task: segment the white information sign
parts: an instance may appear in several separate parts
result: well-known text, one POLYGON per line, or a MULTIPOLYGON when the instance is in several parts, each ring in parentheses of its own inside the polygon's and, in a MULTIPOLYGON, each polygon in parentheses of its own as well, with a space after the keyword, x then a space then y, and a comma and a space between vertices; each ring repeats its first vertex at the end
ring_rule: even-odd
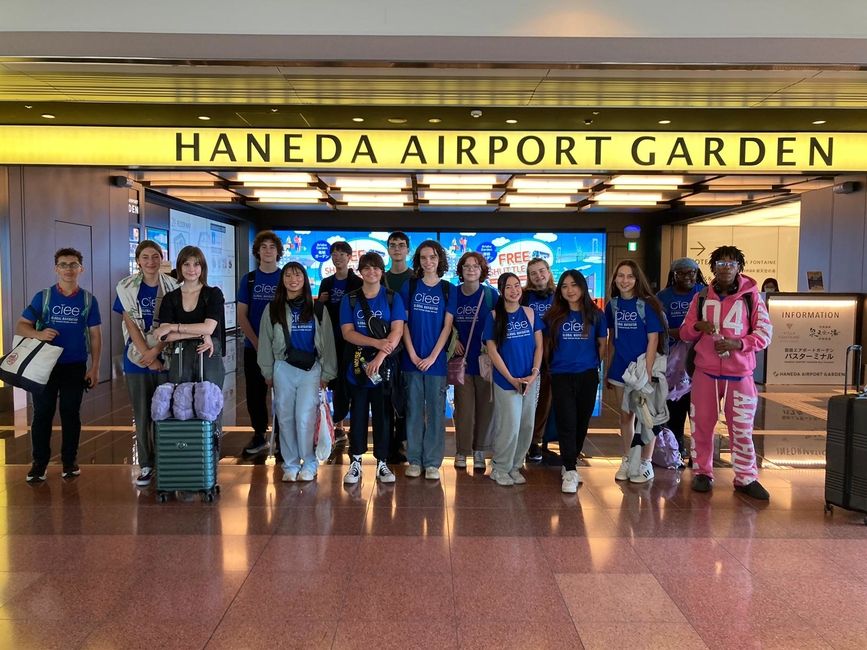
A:
POLYGON ((767 351, 767 366, 766 385, 842 385, 844 380, 846 348, 855 342, 858 300, 852 297, 842 298, 802 296, 782 296, 770 295, 768 302, 768 308, 773 328, 773 340, 767 351))

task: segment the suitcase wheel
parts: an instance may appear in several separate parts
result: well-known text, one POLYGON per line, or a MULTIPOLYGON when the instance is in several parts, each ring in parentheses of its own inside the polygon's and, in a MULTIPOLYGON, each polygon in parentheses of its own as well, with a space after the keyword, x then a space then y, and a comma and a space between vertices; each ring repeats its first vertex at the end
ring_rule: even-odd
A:
POLYGON ((214 489, 216 493, 216 494, 220 494, 220 486, 215 484, 214 489))
POLYGON ((170 495, 166 492, 160 492, 158 493, 157 494, 157 498, 158 502, 163 503, 167 502, 170 495))
POLYGON ((827 513, 832 513, 833 511, 833 505, 829 503, 826 502, 824 508, 824 512, 827 513))

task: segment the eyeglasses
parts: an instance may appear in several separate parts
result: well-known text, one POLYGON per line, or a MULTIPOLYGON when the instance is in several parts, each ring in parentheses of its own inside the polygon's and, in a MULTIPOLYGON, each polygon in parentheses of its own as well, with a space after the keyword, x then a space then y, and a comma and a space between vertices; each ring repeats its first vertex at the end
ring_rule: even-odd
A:
POLYGON ((56 265, 58 269, 65 270, 75 270, 80 269, 82 265, 77 262, 69 263, 61 262, 56 265))
POLYGON ((472 264, 464 264, 463 266, 463 270, 479 270, 482 268, 478 265, 472 264))
POLYGON ((739 264, 737 261, 717 261, 714 263, 714 267, 719 270, 726 269, 734 269, 738 268, 739 264))
POLYGON ((683 276, 696 275, 696 270, 694 269, 679 269, 674 271, 675 276, 683 276))
POLYGON ((401 249, 408 248, 408 245, 404 242, 392 242, 388 244, 388 248, 393 249, 401 249))

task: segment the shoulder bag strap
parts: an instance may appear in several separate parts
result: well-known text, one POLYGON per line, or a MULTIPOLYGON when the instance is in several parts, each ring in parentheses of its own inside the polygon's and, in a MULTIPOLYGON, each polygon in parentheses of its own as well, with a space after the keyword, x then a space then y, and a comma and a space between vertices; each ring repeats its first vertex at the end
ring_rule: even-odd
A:
POLYGON ((485 294, 484 287, 482 287, 482 292, 471 324, 471 328, 469 334, 463 357, 464 359, 464 363, 466 366, 466 357, 473 338, 474 329, 476 325, 478 318, 479 313, 483 302, 485 298, 485 294))

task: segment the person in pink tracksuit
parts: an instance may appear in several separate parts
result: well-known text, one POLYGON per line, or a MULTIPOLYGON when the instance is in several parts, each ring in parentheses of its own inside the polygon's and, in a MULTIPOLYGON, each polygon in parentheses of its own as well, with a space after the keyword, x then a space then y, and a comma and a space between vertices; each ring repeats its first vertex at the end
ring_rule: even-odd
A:
POLYGON ((755 448, 753 444, 753 425, 758 399, 753 374, 756 364, 756 351, 765 349, 771 341, 771 322, 755 281, 743 274, 745 262, 743 253, 734 246, 720 246, 709 256, 713 280, 708 288, 694 296, 680 330, 682 339, 695 342, 695 371, 692 378, 693 454, 693 475, 692 489, 698 492, 709 492, 713 486, 713 436, 722 400, 731 443, 733 465, 735 472, 735 490, 755 499, 766 500, 770 498, 767 491, 759 482, 755 448))
POLYGON ((695 341, 695 369, 692 387, 693 443, 693 491, 710 492, 713 484, 713 437, 722 399, 731 444, 735 490, 758 500, 769 500, 769 494, 759 482, 755 450, 752 438, 753 423, 758 399, 756 387, 752 377, 756 362, 754 353, 767 347, 771 341, 772 330, 767 311, 754 280, 742 274, 745 264, 744 254, 735 246, 722 246, 713 251, 709 260, 714 279, 707 289, 694 296, 680 331, 682 340, 695 341))

